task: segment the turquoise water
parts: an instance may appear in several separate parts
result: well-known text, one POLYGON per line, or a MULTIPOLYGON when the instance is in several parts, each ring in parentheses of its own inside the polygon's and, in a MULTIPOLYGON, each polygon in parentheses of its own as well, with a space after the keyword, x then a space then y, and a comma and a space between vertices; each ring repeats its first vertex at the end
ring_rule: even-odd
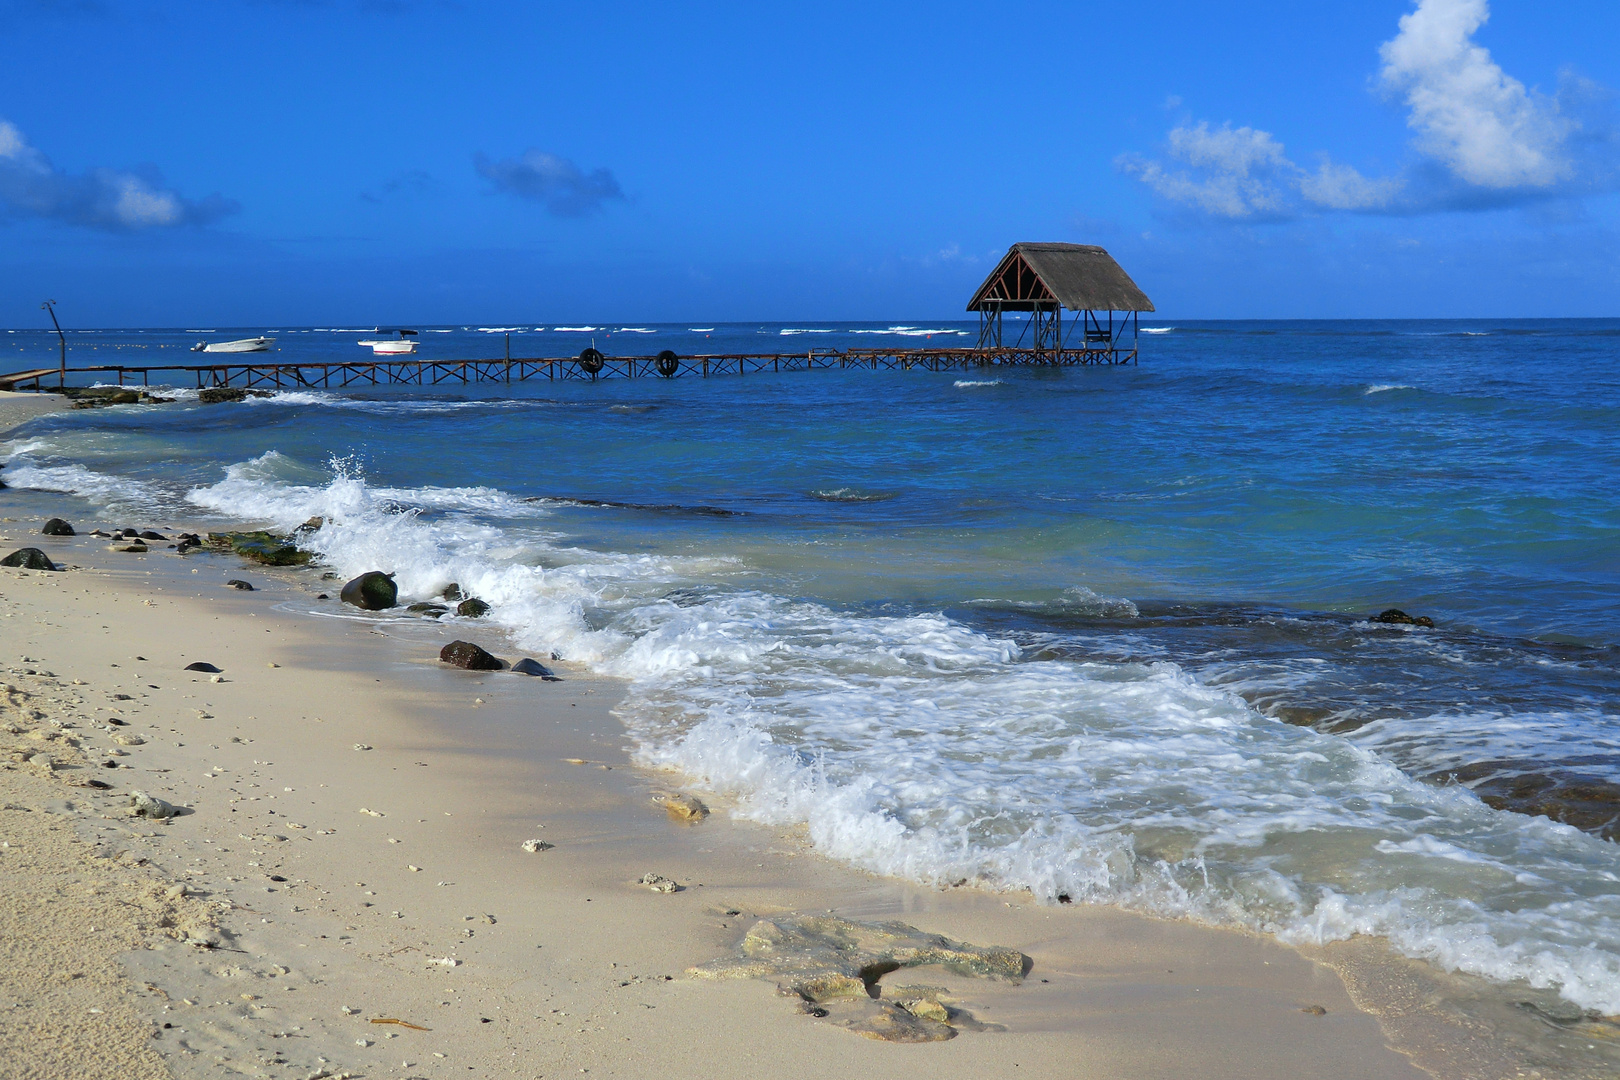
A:
MULTIPOLYGON (((1620 767, 1620 506, 1620 321, 1561 321, 1149 324, 1139 367, 1054 370, 994 368, 945 374, 857 372, 288 393, 235 406, 163 405, 64 413, 30 423, 2 449, 11 512, 55 512, 69 492, 81 518, 111 524, 328 519, 308 541, 337 571, 394 570, 412 600, 456 581, 490 602, 517 647, 559 653, 632 681, 622 715, 643 762, 680 769, 755 819, 804 823, 822 851, 884 873, 1177 913, 1312 942, 1368 931, 1446 967, 1552 989, 1584 1008, 1620 1012, 1620 767), (1432 631, 1366 620, 1389 606, 1435 619, 1432 631)), ((592 339, 609 354, 966 344, 969 324, 924 326, 656 326, 514 333, 513 355, 570 355, 592 339)), ((193 333, 112 331, 71 336, 75 362, 189 357, 193 333)), ((502 356, 506 334, 455 328, 422 336, 424 356, 502 356)), ((283 358, 357 355, 352 333, 274 330, 283 358)))

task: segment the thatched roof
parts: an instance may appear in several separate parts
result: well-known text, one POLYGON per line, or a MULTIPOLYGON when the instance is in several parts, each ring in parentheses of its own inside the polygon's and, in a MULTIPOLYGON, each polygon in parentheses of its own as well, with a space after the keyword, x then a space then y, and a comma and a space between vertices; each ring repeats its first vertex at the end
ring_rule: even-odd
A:
POLYGON ((1032 310, 1039 302, 1043 307, 1055 302, 1075 311, 1155 311, 1154 305, 1109 254, 1102 247, 1062 243, 1025 243, 1014 244, 1000 263, 977 290, 967 306, 969 312, 997 306, 1005 310, 1032 310))

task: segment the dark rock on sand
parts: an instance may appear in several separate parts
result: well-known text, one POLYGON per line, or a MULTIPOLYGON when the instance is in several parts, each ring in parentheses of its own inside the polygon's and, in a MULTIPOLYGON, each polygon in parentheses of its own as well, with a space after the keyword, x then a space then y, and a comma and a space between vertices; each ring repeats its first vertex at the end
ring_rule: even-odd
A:
POLYGON ((146 540, 167 541, 168 538, 162 534, 154 530, 143 530, 137 535, 142 539, 146 540))
POLYGON ((0 566, 34 570, 55 571, 59 569, 41 549, 29 547, 18 549, 0 560, 0 566))
POLYGON ((217 546, 226 547, 239 556, 267 565, 283 566, 307 564, 312 557, 311 553, 299 550, 289 537, 265 531, 253 531, 210 534, 210 542, 217 546))
POLYGON ((59 536, 76 536, 73 526, 65 520, 60 518, 52 518, 47 521, 41 530, 42 535, 59 536))
POLYGON ((222 669, 210 663, 201 661, 188 664, 183 670, 207 673, 220 673, 222 669))
POLYGON ((340 597, 342 601, 367 610, 383 610, 397 606, 397 588, 392 575, 377 571, 369 571, 351 580, 341 588, 340 597))
POLYGON ((472 643, 458 640, 450 643, 442 649, 439 657, 441 661, 466 670, 501 670, 502 662, 480 647, 472 643))
POLYGON ((1398 625, 1410 625, 1428 628, 1434 628, 1435 624, 1432 619, 1426 616, 1413 617, 1398 609, 1390 608, 1375 616, 1371 617, 1369 621, 1378 623, 1398 625))
POLYGON ((477 618, 487 614, 490 609, 490 604, 476 598, 468 598, 459 603, 456 609, 457 616, 472 618, 477 618))
POLYGON ((406 608, 407 612, 433 618, 437 618, 448 613, 449 609, 445 605, 429 602, 412 603, 406 608))
POLYGON ((546 681, 561 681, 553 672, 531 658, 524 658, 513 664, 511 668, 512 673, 538 677, 546 681))
POLYGON ((241 579, 231 579, 226 582, 226 586, 243 591, 254 591, 254 587, 251 583, 241 579))
POLYGON ((451 582, 443 591, 441 595, 443 599, 453 602, 463 600, 465 596, 457 583, 451 582))

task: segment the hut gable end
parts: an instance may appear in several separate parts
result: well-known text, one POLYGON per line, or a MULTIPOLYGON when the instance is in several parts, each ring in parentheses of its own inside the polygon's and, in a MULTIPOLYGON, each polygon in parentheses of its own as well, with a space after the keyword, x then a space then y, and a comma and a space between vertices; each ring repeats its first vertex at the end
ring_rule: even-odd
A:
POLYGON ((1155 307, 1105 249, 1096 246, 1059 243, 1021 243, 1015 244, 974 294, 966 310, 979 312, 987 309, 1024 310, 1056 304, 1073 311, 1154 311, 1155 307))

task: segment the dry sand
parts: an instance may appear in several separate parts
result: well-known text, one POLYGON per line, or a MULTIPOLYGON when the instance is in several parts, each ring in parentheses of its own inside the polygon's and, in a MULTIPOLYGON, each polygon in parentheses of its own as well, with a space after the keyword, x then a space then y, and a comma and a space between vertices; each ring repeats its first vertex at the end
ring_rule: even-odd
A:
MULTIPOLYGON (((838 866, 811 853, 800 834, 730 820, 723 806, 699 825, 677 822, 653 801, 680 781, 631 766, 613 710, 620 687, 556 663, 564 682, 448 669, 434 658, 453 632, 516 659, 492 632, 345 610, 315 570, 269 572, 205 553, 112 554, 101 539, 40 537, 36 522, 0 524, 0 551, 38 545, 70 569, 59 573, 0 570, 0 676, 10 696, 0 736, 0 893, 0 1075, 8 1077, 549 1077, 565 1075, 795 1077, 1415 1078, 1411 1054, 1437 1075, 1525 1075, 1464 1037, 1428 1022, 1421 977, 1403 987, 1399 1054, 1374 1016, 1356 1006, 1333 968, 1261 938, 1097 908, 1038 906, 1023 896, 923 889, 838 866), (877 985, 926 984, 991 1030, 964 1030, 948 1041, 901 1045, 858 1037, 845 1027, 880 1008, 873 1001, 829 1003, 825 1018, 807 1014, 769 980, 707 981, 687 969, 730 955, 761 917, 831 913, 852 920, 896 920, 961 941, 1021 949, 1034 963, 1021 984, 967 978, 936 967, 894 972, 877 985), (127 816, 129 792, 140 789, 183 808, 166 822, 127 816), (636 884, 648 872, 680 883, 672 894, 636 884), (219 666, 220 678, 183 669, 194 660, 219 666), (225 587, 231 577, 253 581, 255 592, 225 587)), ((1356 955, 1364 995, 1392 978, 1377 948, 1356 955)))

